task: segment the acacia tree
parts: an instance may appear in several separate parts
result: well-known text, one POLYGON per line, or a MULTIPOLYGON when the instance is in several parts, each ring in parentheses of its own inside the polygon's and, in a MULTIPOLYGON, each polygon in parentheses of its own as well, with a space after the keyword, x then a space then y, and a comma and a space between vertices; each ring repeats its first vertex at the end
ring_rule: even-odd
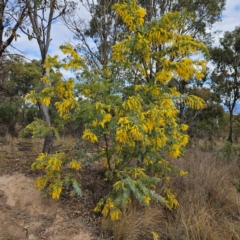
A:
POLYGON ((216 47, 212 48, 210 52, 211 54, 211 58, 215 66, 215 69, 212 74, 212 88, 215 93, 219 95, 222 102, 228 109, 229 113, 229 132, 228 141, 233 142, 233 118, 234 110, 238 101, 240 98, 240 37, 240 27, 236 27, 232 32, 225 32, 223 38, 220 39, 220 47, 216 47))
MULTIPOLYGON (((43 78, 47 76, 47 72, 45 67, 45 63, 51 40, 51 29, 53 21, 60 17, 62 15, 67 13, 74 5, 70 2, 53 0, 45 1, 32 1, 32 2, 28 0, 27 2, 28 18, 30 25, 24 26, 20 29, 28 36, 29 40, 34 39, 36 40, 39 47, 40 52, 41 56, 42 76, 43 78)), ((46 122, 47 126, 51 127, 51 121, 49 113, 49 102, 44 102, 38 101, 38 105, 41 113, 42 119, 46 122)), ((53 140, 53 134, 51 131, 46 134, 43 148, 42 152, 50 153, 51 151, 53 140)), ((42 88, 43 90, 48 87, 47 83, 43 81, 42 84, 42 88)))
MULTIPOLYGON (((102 69, 111 58, 112 52, 112 46, 126 36, 125 26, 119 16, 111 10, 113 5, 119 1, 115 0, 107 1, 109 0, 82 0, 81 5, 83 9, 87 10, 90 16, 90 21, 80 16, 76 16, 65 19, 66 26, 75 34, 75 39, 80 40, 77 49, 86 56, 90 65, 102 69)), ((195 1, 193 0, 139 0, 138 2, 140 6, 146 9, 147 14, 144 18, 148 21, 157 19, 164 14, 173 11, 181 11, 183 10, 188 13, 191 17, 187 18, 184 27, 179 28, 179 33, 185 35, 189 34, 199 41, 204 42, 208 45, 210 45, 212 38, 210 34, 206 32, 206 28, 212 26, 215 22, 220 20, 221 14, 224 9, 227 0, 214 0, 210 1, 200 0, 195 1)), ((184 79, 173 76, 171 84, 175 85, 182 94, 186 93, 188 84, 184 79)), ((177 104, 180 111, 179 114, 180 119, 184 120, 183 117, 185 108, 185 104, 182 102, 178 102, 177 104)), ((161 45, 158 50, 160 50, 165 47, 161 45)), ((192 81, 196 81, 196 79, 192 79, 192 81)))
MULTIPOLYGON (((44 90, 40 96, 32 92, 26 98, 35 102, 38 97, 42 102, 49 101, 53 96, 59 100, 54 104, 63 120, 78 119, 79 115, 86 119, 85 130, 83 134, 84 148, 78 153, 78 160, 67 159, 64 153, 46 154, 41 153, 33 165, 32 169, 44 169, 47 173, 37 179, 37 186, 40 191, 45 189, 54 198, 59 198, 63 188, 68 188, 72 184, 75 192, 81 194, 74 178, 62 172, 62 167, 80 169, 83 162, 104 161, 107 180, 113 184, 112 191, 99 202, 95 209, 105 216, 110 216, 113 221, 120 217, 121 211, 127 207, 133 197, 145 206, 149 206, 153 199, 171 209, 178 205, 178 201, 169 188, 170 172, 176 172, 182 176, 187 173, 170 164, 168 157, 177 158, 183 154, 183 147, 188 143, 188 137, 184 132, 188 127, 183 124, 179 124, 177 116, 178 112, 174 101, 179 98, 191 107, 199 109, 204 107, 204 102, 199 97, 183 95, 174 87, 169 87, 168 83, 173 76, 179 76, 186 80, 192 77, 201 78, 206 67, 206 62, 202 60, 193 60, 187 56, 201 52, 207 56, 207 50, 204 44, 196 42, 192 37, 179 34, 179 28, 182 28, 189 15, 184 12, 169 13, 154 21, 144 22, 146 12, 133 0, 128 0, 114 5, 114 9, 126 25, 127 37, 113 46, 113 52, 111 60, 103 70, 90 68, 84 57, 80 56, 70 45, 62 46, 62 51, 69 56, 65 61, 60 61, 57 56, 48 58, 45 66, 50 69, 51 75, 45 80, 49 82, 56 81, 54 85, 44 90), (63 81, 60 69, 75 69, 81 77, 78 84, 71 79, 63 81), (87 154, 95 143, 98 147, 93 157, 87 154), (163 185, 161 191, 155 190, 157 184, 163 185), (163 49, 159 50, 162 45, 167 46, 163 49)), ((30 131, 37 132, 39 126, 34 123, 27 127, 30 131)))

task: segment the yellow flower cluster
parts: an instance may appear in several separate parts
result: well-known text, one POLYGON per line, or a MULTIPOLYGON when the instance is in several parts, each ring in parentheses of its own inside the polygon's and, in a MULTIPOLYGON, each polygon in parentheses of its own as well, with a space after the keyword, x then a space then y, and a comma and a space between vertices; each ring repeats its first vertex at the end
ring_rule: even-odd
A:
POLYGON ((179 144, 172 144, 171 146, 171 150, 168 151, 169 156, 174 157, 172 158, 176 158, 178 157, 182 154, 181 150, 182 146, 179 144))
POLYGON ((98 137, 88 129, 85 129, 85 130, 82 137, 84 139, 91 142, 92 143, 94 143, 98 141, 98 137))
POLYGON ((112 48, 113 50, 112 56, 113 60, 120 62, 122 62, 126 63, 126 56, 127 54, 130 50, 130 46, 128 46, 129 44, 129 40, 124 40, 121 42, 116 43, 112 48))
POLYGON ((36 94, 35 90, 31 91, 29 92, 31 93, 27 93, 24 98, 24 100, 27 100, 33 103, 34 104, 36 104, 37 103, 36 94))
POLYGON ((48 174, 48 172, 50 173, 56 171, 60 171, 62 166, 62 160, 58 158, 52 157, 50 157, 48 163, 48 164, 45 169, 48 174))
POLYGON ((168 140, 166 136, 163 134, 162 137, 157 137, 152 139, 152 148, 150 148, 154 151, 158 151, 157 150, 162 148, 165 146, 166 146, 167 140, 168 140))
POLYGON ((184 124, 181 124, 180 126, 180 130, 184 131, 188 130, 188 125, 184 124))
POLYGON ((40 97, 40 99, 39 99, 41 103, 47 106, 49 106, 50 105, 51 97, 40 97))
POLYGON ((121 17, 124 23, 125 22, 129 28, 130 31, 135 31, 138 26, 142 26, 144 23, 144 18, 146 14, 146 13, 145 9, 140 7, 136 2, 137 1, 133 0, 126 3, 126 2, 114 4, 113 8, 121 17))
POLYGON ((112 199, 110 198, 109 197, 106 201, 106 202, 102 211, 103 216, 105 216, 105 217, 110 213, 111 220, 118 220, 120 216, 121 212, 118 208, 115 207, 112 199))
POLYGON ((117 142, 121 143, 125 144, 129 142, 129 146, 132 145, 130 146, 135 146, 135 144, 131 141, 130 140, 126 131, 126 130, 119 128, 118 128, 116 132, 116 139, 115 137, 116 141, 119 141, 117 142))
POLYGON ((45 83, 49 84, 51 82, 49 78, 47 76, 43 76, 42 78, 42 82, 45 83))
POLYGON ((113 185, 113 189, 114 188, 117 190, 124 189, 125 186, 123 182, 122 181, 118 181, 113 185))
POLYGON ((68 80, 70 81, 62 82, 58 82, 57 86, 56 84, 56 89, 58 96, 60 99, 60 101, 55 103, 55 107, 56 107, 61 117, 62 117, 66 120, 68 119, 70 110, 74 108, 79 105, 78 104, 77 102, 74 98, 74 94, 73 91, 74 85, 74 81, 72 80, 68 80))
POLYGON ((149 206, 150 204, 151 198, 147 196, 143 196, 143 197, 145 204, 149 206))
POLYGON ((140 101, 140 100, 139 96, 130 96, 122 105, 125 110, 133 110, 138 111, 140 112, 142 108, 140 101))
POLYGON ((74 188, 72 192, 76 192, 79 196, 81 194, 81 190, 78 185, 76 179, 74 179, 73 174, 69 172, 67 174, 63 174, 62 169, 62 165, 65 164, 69 163, 70 167, 77 170, 81 169, 81 165, 79 161, 73 160, 70 161, 70 159, 66 157, 64 152, 60 152, 62 153, 49 154, 45 153, 40 153, 36 160, 32 165, 32 170, 39 169, 39 170, 43 170, 45 171, 45 175, 37 178, 35 184, 38 190, 42 190, 47 187, 47 194, 52 196, 52 198, 57 199, 59 198, 63 188, 63 185, 68 186, 72 183, 73 188, 74 188))
POLYGON ((164 43, 169 41, 170 38, 171 40, 172 35, 171 33, 167 31, 162 28, 156 28, 154 27, 149 30, 151 31, 149 31, 147 36, 149 41, 153 43, 156 43, 158 45, 162 45, 164 43))
POLYGON ((145 176, 146 176, 145 171, 145 170, 146 169, 137 167, 133 169, 132 169, 128 171, 127 170, 128 174, 131 174, 133 179, 135 179, 140 178, 140 179, 145 176))
POLYGON ((100 200, 96 207, 94 209, 95 212, 102 212, 103 216, 107 217, 109 214, 112 221, 118 220, 121 214, 121 212, 114 204, 113 199, 109 197, 108 199, 107 197, 105 204, 103 200, 100 200), (101 210, 102 208, 103 206, 103 210, 101 210))
POLYGON ((172 79, 172 75, 171 72, 165 71, 160 72, 156 73, 155 79, 157 82, 161 82, 162 84, 166 84, 172 79))
POLYGON ((182 176, 189 174, 188 173, 188 172, 181 170, 180 169, 179 175, 182 176))
POLYGON ((44 68, 48 71, 53 67, 51 66, 55 66, 57 65, 59 61, 58 60, 58 56, 56 55, 52 57, 53 56, 48 55, 45 62, 44 68))
POLYGON ((59 99, 60 98, 68 98, 73 99, 74 97, 73 91, 74 85, 75 85, 73 80, 70 79, 70 80, 63 82, 61 82, 59 81, 56 87, 59 99))
POLYGON ((144 158, 144 163, 148 166, 149 165, 153 165, 153 163, 152 158, 151 160, 149 156, 148 156, 144 158))
POLYGON ((160 239, 159 235, 155 232, 151 232, 153 237, 153 240, 160 240, 160 239))
POLYGON ((81 163, 74 160, 73 159, 70 163, 70 167, 74 169, 79 170, 81 169, 81 163))
POLYGON ((44 176, 42 177, 38 177, 35 183, 36 186, 39 191, 43 190, 46 185, 48 181, 48 177, 44 176))
POLYGON ((60 171, 62 166, 62 159, 64 158, 65 154, 63 153, 58 153, 49 155, 46 153, 40 153, 36 160, 32 165, 32 168, 35 168, 41 170, 41 169, 45 169, 48 174, 50 174, 55 171, 60 171))
POLYGON ((199 97, 198 97, 194 95, 189 95, 184 99, 184 103, 190 107, 194 109, 199 110, 203 109, 206 105, 205 101, 199 97))
POLYGON ((112 120, 112 115, 110 114, 104 114, 104 116, 101 122, 99 122, 99 125, 103 128, 104 128, 106 123, 110 122, 111 118, 112 120))
MULTIPOLYGON (((180 14, 176 12, 170 12, 167 14, 162 16, 161 20, 155 22, 145 31, 137 31, 126 39, 121 42, 118 42, 113 48, 113 59, 123 64, 127 68, 134 66, 139 72, 144 79, 149 75, 148 69, 152 67, 152 60, 157 62, 161 69, 156 69, 155 78, 156 81, 165 84, 173 77, 177 77, 186 80, 192 77, 196 77, 196 79, 200 79, 205 75, 202 73, 206 71, 206 61, 202 60, 193 60, 189 58, 190 55, 197 54, 202 51, 207 53, 207 48, 201 43, 196 42, 191 36, 178 34, 178 30, 184 25, 184 20, 180 14), (129 52, 133 53, 137 56, 133 58, 129 56, 129 52), (164 48, 160 52, 152 49, 158 49, 158 47, 164 48)), ((114 7, 118 13, 128 25, 132 26, 134 17, 130 14, 132 7, 130 6, 135 6, 136 2, 132 0, 128 3, 116 4, 114 7)), ((132 31, 136 31, 136 27, 132 27, 132 31)))
MULTIPOLYGON (((136 40, 135 42, 134 40, 134 48, 137 53, 140 53, 139 58, 140 56, 141 61, 144 61, 145 63, 149 62, 151 58, 150 43, 150 42, 146 37, 139 33, 137 33, 136 40)), ((138 70, 144 74, 145 74, 146 69, 144 69, 139 63, 136 65, 138 70)))
POLYGON ((55 104, 55 108, 56 107, 58 111, 60 116, 62 117, 72 109, 76 106, 77 106, 76 102, 71 99, 64 99, 60 102, 56 102, 55 104))
POLYGON ((121 213, 121 211, 117 208, 115 208, 111 210, 110 213, 110 217, 112 221, 114 221, 119 220, 121 213))
POLYGON ((52 184, 51 183, 49 187, 52 191, 52 198, 55 199, 59 199, 60 195, 62 191, 63 182, 62 181, 58 181, 56 182, 52 184))
POLYGON ((70 55, 70 61, 62 65, 64 69, 68 70, 68 69, 72 68, 73 69, 80 69, 85 66, 85 62, 80 56, 77 52, 77 51, 73 49, 73 47, 69 44, 65 44, 67 45, 61 46, 62 53, 70 55))
POLYGON ((167 208, 170 210, 171 210, 179 205, 179 203, 176 198, 176 197, 171 191, 169 188, 165 188, 167 189, 164 189, 165 199, 164 203, 165 203, 167 208))

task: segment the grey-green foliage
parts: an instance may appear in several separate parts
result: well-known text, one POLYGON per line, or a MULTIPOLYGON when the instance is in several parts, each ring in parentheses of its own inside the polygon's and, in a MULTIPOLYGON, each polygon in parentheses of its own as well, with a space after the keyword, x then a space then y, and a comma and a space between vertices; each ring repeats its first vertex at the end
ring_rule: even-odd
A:
POLYGON ((228 141, 217 151, 217 159, 221 160, 225 162, 231 162, 235 160, 239 157, 240 152, 240 148, 239 146, 232 143, 228 141))
POLYGON ((45 123, 46 122, 40 119, 36 118, 35 117, 34 121, 21 131, 19 135, 21 137, 25 137, 30 135, 34 138, 43 138, 48 134, 51 132, 55 134, 56 139, 60 139, 59 133, 57 128, 56 128, 52 126, 49 126, 45 123))

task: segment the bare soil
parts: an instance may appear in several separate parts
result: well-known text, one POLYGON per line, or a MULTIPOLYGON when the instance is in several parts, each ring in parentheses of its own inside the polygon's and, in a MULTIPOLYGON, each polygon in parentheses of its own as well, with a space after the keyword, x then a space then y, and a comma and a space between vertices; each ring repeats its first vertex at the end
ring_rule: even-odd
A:
MULTIPOLYGON (((85 168, 82 174, 79 178, 85 176, 83 180, 83 187, 84 197, 80 198, 75 197, 71 198, 65 193, 60 200, 54 200, 48 197, 42 196, 40 192, 35 188, 34 183, 38 173, 34 173, 30 169, 31 164, 37 156, 42 146, 42 141, 24 140, 20 140, 9 138, 1 138, 0 141, 0 240, 21 240, 25 239, 40 240, 65 240, 69 239, 74 240, 94 240, 103 239, 98 236, 100 231, 101 217, 94 214, 92 210, 94 207, 97 196, 95 191, 91 188, 96 180, 94 179, 93 169, 85 168)), ((96 172, 95 177, 98 177, 96 172)))

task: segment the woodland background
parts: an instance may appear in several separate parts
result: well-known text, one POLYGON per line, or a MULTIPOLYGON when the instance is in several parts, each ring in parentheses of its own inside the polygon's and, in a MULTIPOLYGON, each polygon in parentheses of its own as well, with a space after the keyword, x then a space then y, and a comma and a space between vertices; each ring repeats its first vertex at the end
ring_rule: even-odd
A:
MULTIPOLYGON (((240 116, 237 111, 240 95, 240 28, 237 24, 233 31, 225 31, 216 46, 217 34, 207 31, 211 26, 221 20, 226 1, 181 0, 171 1, 154 0, 148 1, 140 0, 136 2, 146 10, 145 23, 153 22, 171 12, 179 12, 186 16, 184 26, 174 31, 183 36, 191 36, 196 43, 204 42, 209 54, 198 53, 197 60, 205 59, 212 64, 200 79, 194 75, 187 81, 180 77, 173 77, 167 82, 166 87, 177 89, 181 96, 194 95, 205 100, 205 107, 201 109, 197 107, 190 108, 185 101, 174 101, 177 110, 176 121, 178 125, 188 125, 189 142, 185 150, 185 154, 180 154, 177 159, 167 158, 169 165, 180 169, 180 175, 170 173, 171 180, 168 184, 175 196, 164 192, 168 198, 172 198, 172 204, 176 206, 175 195, 180 206, 170 208, 153 201, 149 208, 148 192, 142 191, 143 197, 134 192, 129 197, 133 204, 122 209, 114 202, 112 207, 108 199, 114 199, 111 192, 115 185, 114 172, 112 176, 106 175, 106 167, 101 158, 94 158, 101 144, 94 140, 90 134, 86 137, 90 108, 85 97, 77 100, 85 104, 85 115, 76 115, 71 108, 69 113, 72 118, 64 118, 56 104, 59 99, 54 96, 48 101, 48 95, 44 96, 43 90, 49 88, 47 78, 51 79, 53 87, 59 80, 58 72, 50 71, 51 67, 55 69, 71 62, 71 57, 85 65, 74 55, 77 53, 84 57, 85 64, 96 75, 107 74, 106 69, 112 62, 114 45, 124 40, 129 33, 126 23, 112 8, 118 1, 100 0, 96 1, 84 0, 78 2, 62 1, 1 1, 0 6, 0 58, 0 131, 2 148, 1 157, 4 161, 1 166, 2 173, 20 172, 27 174, 31 168, 40 169, 35 173, 29 173, 30 177, 41 179, 48 175, 49 184, 43 187, 50 186, 45 193, 56 197, 62 194, 64 204, 75 201, 76 206, 83 206, 76 200, 88 192, 89 206, 85 206, 90 215, 101 220, 91 223, 98 226, 94 233, 104 239, 112 238, 117 239, 240 239, 239 216, 239 196, 237 192, 240 188, 239 173, 239 150, 240 116), (82 169, 71 180, 72 192, 67 187, 52 189, 50 184, 58 184, 34 162, 36 158, 42 160, 40 153, 57 158, 66 158, 56 154, 65 153, 68 164, 75 170, 82 169), (74 35, 74 45, 70 50, 63 46, 63 50, 68 51, 70 57, 58 62, 54 58, 47 60, 51 43, 55 40, 51 38, 52 25, 60 20, 74 35), (19 41, 19 31, 27 36, 29 40, 37 43, 40 59, 31 60, 18 49, 17 53, 10 51, 13 41, 19 41), (14 154, 24 158, 22 152, 31 157, 15 169, 11 154, 6 153, 7 147, 14 148, 14 154), (109 209, 106 215, 102 210, 94 214, 93 209, 102 199, 109 209), (78 15, 76 10, 79 6, 91 17, 87 20, 78 15), (94 144, 85 151, 81 142, 82 136, 94 144), (35 94, 36 104, 25 99, 32 90, 35 94), (84 153, 90 160, 80 166, 78 161, 84 153), (28 143, 32 146, 36 144, 38 149, 33 153, 28 143), (42 137, 39 148, 39 141, 31 138, 42 137), (68 157, 78 160, 68 160, 68 157), (92 179, 87 178, 92 174, 92 179), (104 181, 106 176, 109 181, 104 181)), ((63 83, 67 83, 70 76, 74 82, 81 81, 82 75, 73 66, 70 71, 63 70, 61 77, 63 83)), ((132 96, 132 90, 126 82, 117 81, 112 83, 123 94, 122 101, 132 96)), ((131 78, 124 69, 116 78, 131 78)), ((161 44, 155 50, 160 53, 167 47, 161 44)), ((161 196, 162 187, 156 184, 157 190, 161 196)), ((34 233, 37 238, 41 236, 40 231, 34 233)), ((130 166, 139 170, 135 162, 130 166)), ((65 176, 64 166, 60 172, 65 176)), ((109 162, 107 168, 113 170, 109 162)), ((101 89, 104 94, 109 90, 101 89)), ((135 1, 126 1, 127 5, 135 1)), ((160 175, 166 180, 168 176, 160 175)), ((135 34, 133 29, 130 34, 135 34)), ((59 51, 59 56, 64 56, 59 51)), ((186 54, 186 58, 192 55, 186 54)), ((53 161, 50 157, 47 161, 53 161)))

